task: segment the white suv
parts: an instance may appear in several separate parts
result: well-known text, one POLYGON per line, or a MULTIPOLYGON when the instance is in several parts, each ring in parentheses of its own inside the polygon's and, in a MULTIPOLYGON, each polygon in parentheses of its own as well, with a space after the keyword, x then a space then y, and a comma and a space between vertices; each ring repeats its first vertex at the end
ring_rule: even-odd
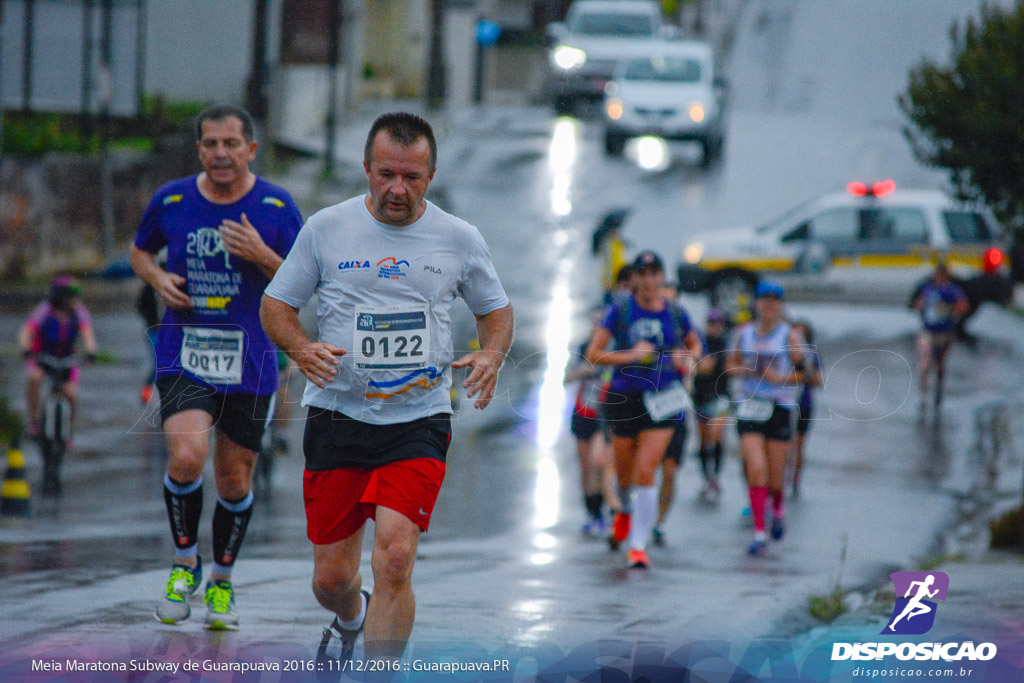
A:
POLYGON ((569 8, 565 21, 548 24, 548 34, 552 44, 549 56, 548 86, 556 111, 561 114, 571 113, 576 100, 601 101, 605 87, 620 60, 648 49, 650 41, 678 37, 680 31, 676 27, 663 23, 659 3, 648 0, 576 0, 569 8))
POLYGON ((620 155, 628 138, 647 134, 667 139, 695 141, 702 145, 704 164, 708 165, 721 155, 725 138, 725 81, 718 72, 712 48, 707 43, 691 41, 661 41, 651 44, 645 52, 622 61, 605 89, 604 112, 606 153, 620 155))

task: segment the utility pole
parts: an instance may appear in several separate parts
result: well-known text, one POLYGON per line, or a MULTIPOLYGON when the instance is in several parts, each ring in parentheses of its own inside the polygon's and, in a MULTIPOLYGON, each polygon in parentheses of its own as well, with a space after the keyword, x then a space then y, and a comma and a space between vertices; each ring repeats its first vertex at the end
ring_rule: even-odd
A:
POLYGON ((113 87, 112 74, 112 0, 102 0, 100 82, 100 194, 102 225, 102 247, 104 259, 108 259, 113 255, 115 246, 114 223, 114 198, 108 149, 111 130, 110 121, 110 111, 113 87))
POLYGON ((334 171, 334 153, 336 134, 336 118, 335 113, 337 106, 338 92, 337 81, 340 53, 340 35, 342 19, 341 12, 341 4, 344 0, 330 0, 328 22, 328 78, 329 76, 323 174, 324 178, 332 178, 334 171))
MULTIPOLYGON (((2 131, 3 115, 3 99, 2 95, 3 91, 2 84, 2 78, 0 78, 0 131, 2 131)), ((0 67, 2 67, 3 44, 2 33, 0 31, 0 67)), ((3 0, 0 0, 0 27, 3 23, 3 0)), ((3 152, 2 140, 3 136, 0 133, 0 158, 2 158, 2 150, 3 152)), ((2 68, 0 68, 0 73, 2 73, 2 68)))
POLYGON ((94 0, 83 0, 83 35, 81 96, 79 129, 83 149, 88 149, 88 144, 93 132, 93 122, 90 104, 90 96, 92 89, 92 62, 94 0))
POLYGON ((247 83, 246 94, 246 108, 258 121, 265 122, 268 107, 266 91, 267 77, 267 62, 266 57, 268 0, 255 0, 254 13, 254 27, 253 46, 251 58, 250 76, 247 83))
POLYGON ((141 121, 145 115, 145 59, 146 37, 146 0, 137 0, 136 9, 136 57, 135 80, 136 119, 141 121))
POLYGON ((23 60, 22 83, 22 111, 27 112, 31 111, 31 96, 34 32, 34 0, 24 0, 23 13, 23 60))
POLYGON ((443 102, 446 88, 443 41, 444 37, 444 20, 445 0, 432 0, 432 19, 430 47, 427 81, 427 105, 430 110, 437 110, 443 102))

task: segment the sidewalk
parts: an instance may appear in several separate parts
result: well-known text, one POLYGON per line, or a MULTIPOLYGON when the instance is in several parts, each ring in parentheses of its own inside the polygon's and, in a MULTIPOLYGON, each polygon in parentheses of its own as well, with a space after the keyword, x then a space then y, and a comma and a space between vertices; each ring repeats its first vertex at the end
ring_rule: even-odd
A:
MULTIPOLYGON (((984 680, 1016 680, 1024 666, 1024 562, 1024 553, 990 549, 990 523, 1021 504, 1024 469, 1021 447, 1024 442, 1024 406, 1017 401, 1005 401, 978 408, 975 415, 975 453, 978 459, 975 482, 971 490, 959 503, 959 523, 944 534, 940 554, 927 566, 897 568, 906 571, 944 572, 949 578, 949 589, 945 600, 937 604, 934 626, 928 633, 911 639, 930 642, 965 641, 996 643, 999 657, 1015 669, 987 668, 984 680), (1002 677, 1009 670, 1014 677, 1002 677)), ((903 596, 895 594, 892 583, 888 581, 867 592, 847 592, 843 597, 844 613, 831 624, 810 629, 801 637, 802 645, 810 649, 835 642, 873 642, 893 639, 879 635, 892 617, 894 599, 903 596)), ((894 663, 886 660, 870 665, 887 667, 894 663)))

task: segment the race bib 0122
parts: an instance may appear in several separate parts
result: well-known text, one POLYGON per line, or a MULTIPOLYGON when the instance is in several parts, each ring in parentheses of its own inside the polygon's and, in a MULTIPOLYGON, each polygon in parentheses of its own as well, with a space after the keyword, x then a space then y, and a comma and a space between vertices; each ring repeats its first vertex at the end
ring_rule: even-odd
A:
POLYGON ((425 306, 388 310, 356 309, 354 320, 353 352, 355 367, 363 369, 397 369, 426 367, 430 357, 429 309, 425 306))

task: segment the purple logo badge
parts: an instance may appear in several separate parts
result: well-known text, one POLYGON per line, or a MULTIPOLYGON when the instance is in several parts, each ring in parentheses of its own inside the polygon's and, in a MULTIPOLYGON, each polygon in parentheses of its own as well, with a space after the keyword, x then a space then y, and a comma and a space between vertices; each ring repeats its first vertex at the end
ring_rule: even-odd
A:
POLYGON ((928 571, 920 572, 903 571, 890 574, 895 590, 896 598, 892 616, 881 634, 916 635, 924 634, 933 627, 937 605, 933 600, 945 600, 949 584, 948 574, 938 571, 928 571))

